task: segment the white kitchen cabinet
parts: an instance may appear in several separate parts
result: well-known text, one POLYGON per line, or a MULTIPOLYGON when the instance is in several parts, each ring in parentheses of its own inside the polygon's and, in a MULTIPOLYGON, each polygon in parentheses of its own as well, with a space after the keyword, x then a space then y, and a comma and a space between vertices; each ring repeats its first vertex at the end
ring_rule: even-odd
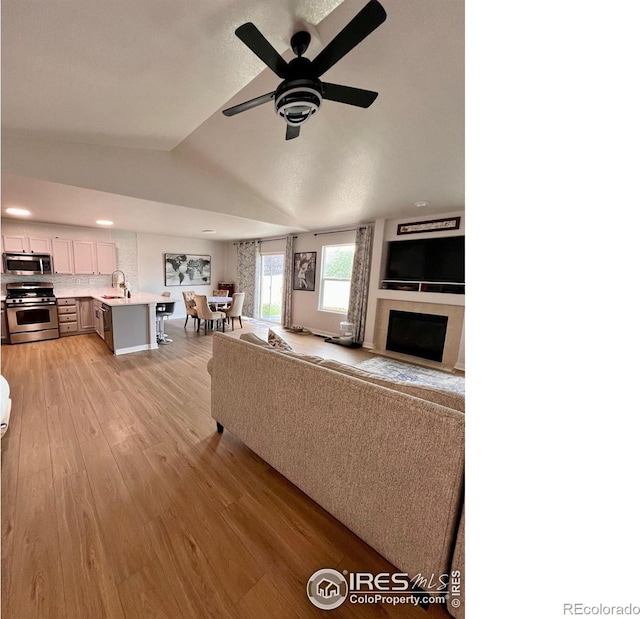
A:
POLYGON ((2 235, 2 251, 18 253, 38 253, 51 254, 53 258, 53 274, 102 275, 110 275, 117 269, 116 248, 115 243, 63 239, 55 238, 53 239, 12 235, 2 235))
POLYGON ((51 240, 47 238, 28 237, 29 252, 34 253, 51 254, 51 240))
POLYGON ((22 253, 26 253, 28 249, 28 238, 23 236, 7 235, 3 235, 3 250, 6 252, 22 253))
POLYGON ((96 271, 94 247, 94 243, 89 241, 73 241, 73 270, 75 274, 94 275, 96 271))
POLYGON ((111 275, 116 269, 116 249, 114 243, 96 242, 95 244, 96 272, 102 275, 111 275))
POLYGON ((73 250, 72 241, 63 239, 52 239, 51 243, 52 245, 53 270, 54 274, 73 274, 73 250))
POLYGON ((3 235, 3 251, 17 253, 36 253, 51 254, 51 244, 50 239, 46 238, 21 236, 15 235, 3 235))

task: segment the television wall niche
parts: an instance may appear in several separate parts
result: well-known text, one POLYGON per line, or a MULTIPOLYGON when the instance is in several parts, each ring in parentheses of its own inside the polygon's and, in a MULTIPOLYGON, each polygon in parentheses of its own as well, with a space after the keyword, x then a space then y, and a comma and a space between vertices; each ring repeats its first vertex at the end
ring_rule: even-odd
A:
MULTIPOLYGON (((441 290, 447 292, 464 292, 465 272, 465 236, 460 236, 423 239, 390 241, 388 246, 385 276, 385 281, 410 282, 433 284, 444 286, 454 284, 451 290, 441 290)), ((438 285, 433 290, 438 292, 438 285)))

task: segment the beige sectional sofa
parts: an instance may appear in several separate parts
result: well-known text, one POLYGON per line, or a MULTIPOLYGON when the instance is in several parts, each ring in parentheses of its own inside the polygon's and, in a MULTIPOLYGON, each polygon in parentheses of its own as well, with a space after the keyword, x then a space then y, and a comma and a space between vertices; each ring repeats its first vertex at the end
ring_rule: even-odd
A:
MULTIPOLYGON (((221 431, 225 428, 402 571, 413 575, 449 574, 455 549, 459 563, 464 541, 458 534, 462 513, 464 469, 464 397, 406 383, 396 383, 330 360, 279 351, 254 339, 254 343, 219 333, 213 333, 213 358, 209 365, 212 388, 212 415, 221 431)), ((459 608, 449 608, 451 613, 460 618, 459 608)))

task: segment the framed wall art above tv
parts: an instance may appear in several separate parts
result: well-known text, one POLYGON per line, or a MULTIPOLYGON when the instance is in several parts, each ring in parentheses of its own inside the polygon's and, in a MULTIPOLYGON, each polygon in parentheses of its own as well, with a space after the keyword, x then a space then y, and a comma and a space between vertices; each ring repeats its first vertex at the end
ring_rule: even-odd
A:
POLYGON ((164 257, 165 263, 165 286, 186 286, 211 285, 211 255, 203 255, 165 253, 164 257))
POLYGON ((397 235, 402 235, 432 232, 439 232, 449 230, 456 230, 460 228, 461 217, 451 217, 448 218, 400 224, 397 227, 397 235))

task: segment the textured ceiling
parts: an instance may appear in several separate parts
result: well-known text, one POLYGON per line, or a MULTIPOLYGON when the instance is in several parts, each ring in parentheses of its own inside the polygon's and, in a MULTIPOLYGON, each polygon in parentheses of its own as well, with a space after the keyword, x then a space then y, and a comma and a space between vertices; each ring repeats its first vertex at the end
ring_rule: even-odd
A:
POLYGON ((238 25, 251 20, 287 60, 293 56, 287 45, 292 32, 304 28, 313 35, 307 56, 313 58, 365 4, 365 0, 300 1, 290 0, 250 1, 70 0, 60 3, 2 0, 2 51, 3 207, 20 205, 30 209, 38 221, 93 226, 96 218, 114 219, 117 228, 204 238, 231 239, 275 235, 291 230, 321 229, 385 217, 416 215, 415 200, 430 201, 420 214, 464 209, 464 3, 457 0, 382 0, 388 20, 323 76, 327 81, 374 90, 381 94, 368 110, 325 101, 317 115, 302 127, 299 139, 284 141, 285 125, 269 103, 227 119, 220 110, 275 89, 280 80, 233 34, 238 25), (213 238, 202 233, 204 229, 219 230, 213 238))

